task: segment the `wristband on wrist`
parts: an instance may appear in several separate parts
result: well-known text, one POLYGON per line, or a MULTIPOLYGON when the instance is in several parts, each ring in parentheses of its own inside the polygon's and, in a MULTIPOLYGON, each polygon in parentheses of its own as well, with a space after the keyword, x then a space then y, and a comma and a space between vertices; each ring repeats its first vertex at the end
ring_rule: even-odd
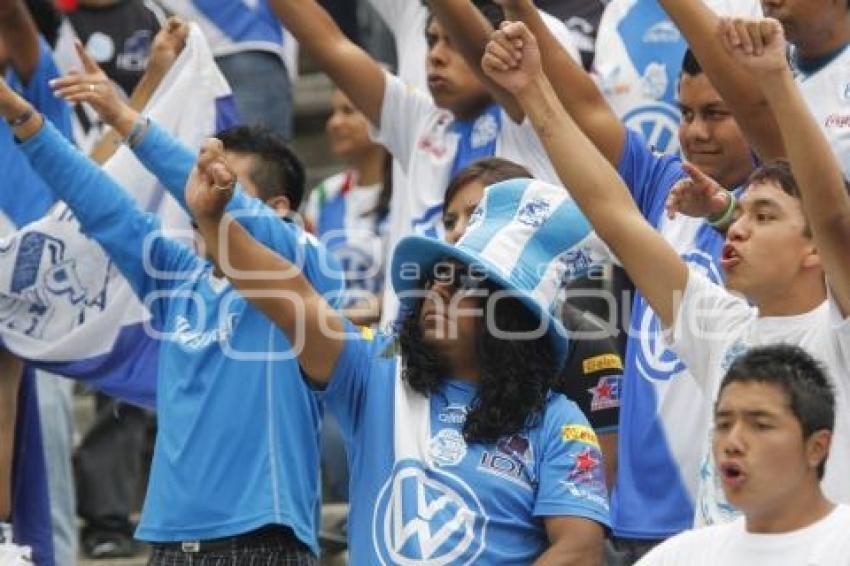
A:
POLYGON ((140 115, 134 124, 127 137, 122 141, 132 149, 136 147, 144 138, 149 128, 150 120, 146 117, 140 115))
POLYGON ((727 192, 728 198, 726 206, 722 212, 718 214, 710 216, 705 220, 714 228, 722 228, 727 226, 731 220, 737 205, 737 200, 735 196, 732 192, 727 192))
POLYGON ((7 121, 7 123, 12 129, 22 126, 28 122, 35 114, 35 113, 32 107, 28 107, 25 111, 15 118, 7 121))

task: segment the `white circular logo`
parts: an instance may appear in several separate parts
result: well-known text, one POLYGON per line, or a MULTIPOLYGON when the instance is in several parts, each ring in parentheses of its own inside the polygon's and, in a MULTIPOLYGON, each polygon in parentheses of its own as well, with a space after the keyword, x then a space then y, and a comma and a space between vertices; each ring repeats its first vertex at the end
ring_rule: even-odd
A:
POLYGON ((110 61, 113 57, 115 53, 115 46, 113 40, 107 35, 101 32, 94 32, 89 38, 86 44, 86 50, 97 63, 104 63, 110 61))
POLYGON ((373 542, 376 553, 382 565, 423 565, 437 566, 473 564, 484 549, 488 519, 478 498, 465 482, 453 474, 440 470, 426 470, 421 461, 409 459, 396 463, 392 474, 380 491, 373 516, 373 542))
POLYGON ((670 105, 659 101, 653 104, 642 105, 634 108, 625 115, 622 120, 627 127, 643 135, 650 146, 663 153, 672 153, 678 150, 678 130, 680 117, 678 111, 670 105))
POLYGON ((466 455, 467 451, 466 443, 461 433, 455 429, 449 428, 443 428, 430 440, 429 452, 435 463, 444 466, 454 466, 461 462, 466 455))

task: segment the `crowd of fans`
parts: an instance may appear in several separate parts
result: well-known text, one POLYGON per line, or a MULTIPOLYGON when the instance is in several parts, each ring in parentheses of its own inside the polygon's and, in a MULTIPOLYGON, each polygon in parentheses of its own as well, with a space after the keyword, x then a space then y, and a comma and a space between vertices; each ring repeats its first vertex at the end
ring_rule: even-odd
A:
POLYGON ((8 0, 0 10, 0 287, 0 565, 76 565, 79 555, 105 560, 147 553, 150 565, 317 564, 331 555, 355 564, 705 564, 850 565, 850 230, 850 2, 839 0, 373 0, 367 3, 308 0, 8 0), (334 83, 325 149, 343 168, 311 189, 302 159, 291 149, 299 53, 334 83), (75 442, 72 401, 75 384, 97 391, 94 425, 75 442), (345 503, 342 520, 322 520, 328 503, 345 503))

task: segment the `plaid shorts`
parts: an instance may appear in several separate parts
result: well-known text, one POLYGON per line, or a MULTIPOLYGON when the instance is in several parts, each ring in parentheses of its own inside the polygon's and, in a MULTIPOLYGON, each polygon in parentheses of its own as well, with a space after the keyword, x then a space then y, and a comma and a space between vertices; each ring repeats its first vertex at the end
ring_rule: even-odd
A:
POLYGON ((179 543, 173 544, 154 544, 147 566, 318 566, 319 560, 306 545, 297 539, 288 528, 267 528, 243 535, 207 542, 201 542, 197 551, 193 552, 184 551, 179 543))

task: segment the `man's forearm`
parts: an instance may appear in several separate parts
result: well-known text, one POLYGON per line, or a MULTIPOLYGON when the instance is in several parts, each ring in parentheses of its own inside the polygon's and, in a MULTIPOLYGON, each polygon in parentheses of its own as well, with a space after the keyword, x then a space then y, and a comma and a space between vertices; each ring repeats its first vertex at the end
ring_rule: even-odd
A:
POLYGON ((579 62, 569 55, 545 23, 538 9, 528 0, 517 0, 511 3, 507 11, 513 19, 524 22, 536 37, 540 48, 541 58, 544 70, 560 102, 577 124, 610 163, 616 165, 619 161, 625 140, 625 129, 617 116, 608 104, 598 87, 579 62))
POLYGON ((760 158, 765 161, 782 157, 784 152, 776 121, 759 86, 752 76, 729 55, 717 37, 720 19, 702 0, 659 0, 660 4, 683 34, 709 80, 729 106, 737 122, 760 158))

